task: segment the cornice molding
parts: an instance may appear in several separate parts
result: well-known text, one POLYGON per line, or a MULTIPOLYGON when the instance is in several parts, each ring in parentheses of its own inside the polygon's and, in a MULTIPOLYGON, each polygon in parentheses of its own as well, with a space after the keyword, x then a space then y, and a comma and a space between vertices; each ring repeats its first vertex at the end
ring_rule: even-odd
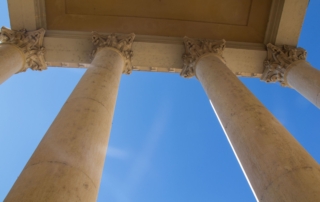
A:
POLYGON ((307 53, 306 50, 292 46, 285 45, 279 46, 275 46, 270 43, 268 44, 267 45, 267 58, 264 62, 264 71, 261 77, 261 80, 272 83, 275 82, 279 81, 280 82, 282 86, 288 86, 285 76, 287 71, 289 70, 291 64, 297 61, 306 60, 307 53))
POLYGON ((36 18, 35 19, 36 26, 38 29, 41 28, 47 29, 46 18, 46 13, 45 0, 34 0, 34 9, 36 18))
POLYGON ((282 12, 284 7, 285 0, 272 0, 272 3, 269 16, 268 25, 265 34, 264 44, 271 43, 275 43, 277 38, 277 35, 281 19, 282 12))
POLYGON ((101 35, 93 31, 92 42, 94 46, 94 49, 92 53, 92 59, 96 53, 103 48, 108 47, 116 49, 120 52, 125 59, 125 66, 123 72, 124 73, 129 75, 132 71, 131 59, 133 55, 132 46, 135 36, 134 32, 128 35, 117 35, 113 34, 107 35, 101 35))
POLYGON ((12 44, 18 47, 25 56, 26 61, 24 67, 18 72, 24 72, 29 68, 33 70, 37 70, 39 71, 47 69, 47 66, 44 57, 45 48, 43 46, 43 42, 45 31, 44 29, 40 29, 35 31, 31 31, 29 32, 25 29, 24 29, 17 31, 11 30, 7 28, 3 27, 1 28, 0 39, 1 43, 10 44, 12 44))
POLYGON ((221 58, 223 59, 223 58, 222 54, 225 48, 226 41, 224 40, 206 40, 194 39, 186 37, 184 37, 185 53, 183 56, 183 67, 181 72, 180 75, 185 78, 190 78, 194 76, 195 76, 195 72, 196 64, 199 58, 207 54, 211 54, 211 53, 215 54, 221 58))

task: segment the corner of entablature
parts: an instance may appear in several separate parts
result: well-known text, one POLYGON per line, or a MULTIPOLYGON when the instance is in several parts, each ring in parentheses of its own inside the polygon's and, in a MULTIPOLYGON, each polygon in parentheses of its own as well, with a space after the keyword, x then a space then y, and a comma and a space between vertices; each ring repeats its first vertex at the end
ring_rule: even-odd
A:
POLYGON ((1 43, 6 44, 10 44, 14 45, 19 48, 20 51, 24 54, 25 58, 25 66, 17 73, 21 72, 25 72, 29 68, 35 70, 41 71, 47 69, 47 66, 44 57, 45 49, 43 45, 45 30, 42 28, 38 30, 32 31, 28 31, 24 29, 17 31, 12 30, 5 27, 1 27, 0 39, 1 43))
POLYGON ((183 56, 183 67, 181 72, 180 75, 185 78, 190 78, 194 76, 195 76, 195 69, 198 59, 204 55, 212 53, 217 55, 218 57, 223 59, 222 55, 225 48, 226 41, 224 39, 222 40, 215 40, 197 39, 193 39, 185 36, 183 40, 185 47, 185 53, 183 56))
POLYGON ((267 45, 267 57, 263 64, 264 66, 264 70, 260 80, 262 80, 269 83, 273 83, 279 81, 282 86, 288 86, 285 76, 290 67, 291 64, 298 61, 304 61, 306 60, 307 52, 305 49, 292 46, 285 45, 277 46, 270 43, 268 44, 267 45))
POLYGON ((100 50, 105 47, 113 48, 119 51, 125 59, 125 66, 123 72, 124 73, 129 75, 132 71, 131 59, 133 55, 132 46, 133 42, 135 38, 135 34, 133 33, 126 35, 119 35, 113 34, 105 35, 101 35, 93 31, 92 36, 92 42, 94 46, 94 48, 92 52, 92 58, 94 58, 95 54, 100 50))

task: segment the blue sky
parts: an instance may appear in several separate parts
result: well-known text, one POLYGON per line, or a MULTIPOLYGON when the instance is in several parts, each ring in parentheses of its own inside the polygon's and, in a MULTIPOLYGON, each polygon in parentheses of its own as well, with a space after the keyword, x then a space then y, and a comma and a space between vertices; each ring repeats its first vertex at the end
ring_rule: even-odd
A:
MULTIPOLYGON (((98 201, 123 202, 150 201, 154 202, 201 201, 255 201, 254 197, 226 138, 211 107, 208 99, 199 82, 195 79, 183 79, 178 74, 146 72, 134 72, 129 76, 123 74, 118 96, 107 156, 101 183, 98 201)), ((29 71, 15 75, 0 86, 0 158, 2 163, 0 167, 0 201, 4 198, 45 133, 84 72, 83 69, 51 68, 41 72, 29 71)), ((307 150, 316 160, 320 163, 320 138, 319 129, 320 111, 294 90, 282 87, 278 84, 267 84, 251 78, 240 78, 245 84, 307 150)), ((320 1, 314 0, 310 2, 300 39, 299 45, 308 51, 308 61, 315 67, 320 67, 318 56, 320 44, 320 26, 317 19, 320 19, 320 1)), ((0 25, 10 27, 7 9, 6 1, 0 1, 0 25)))

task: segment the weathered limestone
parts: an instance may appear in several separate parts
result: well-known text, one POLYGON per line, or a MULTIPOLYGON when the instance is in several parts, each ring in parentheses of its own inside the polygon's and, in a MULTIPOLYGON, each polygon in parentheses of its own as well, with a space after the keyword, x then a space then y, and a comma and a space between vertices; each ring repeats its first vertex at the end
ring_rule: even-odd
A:
POLYGON ((307 54, 305 50, 301 48, 297 48, 289 46, 275 46, 271 44, 267 44, 268 53, 268 57, 264 64, 265 68, 261 80, 268 82, 275 82, 279 81, 282 86, 288 86, 293 88, 296 90, 320 109, 320 71, 312 67, 309 63, 305 61, 307 54))
POLYGON ((293 63, 290 68, 286 75, 286 80, 289 86, 295 89, 296 90, 311 102, 319 108, 320 108, 320 71, 312 67, 309 63, 305 61, 300 61, 302 62, 293 63))
POLYGON ((123 37, 112 35, 105 37, 95 34, 93 38, 96 48, 92 65, 86 72, 68 99, 53 123, 40 143, 4 201, 12 202, 21 201, 89 201, 96 201, 105 158, 116 100, 120 80, 122 72, 127 72, 130 68, 131 46, 134 38, 133 34, 123 37))
POLYGON ((44 58, 44 47, 42 47, 45 30, 43 29, 31 32, 27 32, 26 30, 15 31, 2 27, 1 29, 0 42, 0 84, 2 83, 11 76, 16 73, 26 71, 29 67, 33 70, 43 70, 47 68, 44 58))
POLYGON ((224 48, 224 41, 216 41, 196 40, 185 38, 186 53, 184 56, 185 61, 184 68, 181 75, 187 77, 196 76, 203 86, 208 96, 216 114, 224 130, 227 137, 256 197, 257 201, 320 201, 320 174, 319 165, 277 120, 242 83, 229 69, 222 57, 222 52, 224 48))
POLYGON ((22 53, 16 46, 9 44, 0 44, 0 84, 7 80, 9 78, 23 68, 25 61, 25 57, 22 53))

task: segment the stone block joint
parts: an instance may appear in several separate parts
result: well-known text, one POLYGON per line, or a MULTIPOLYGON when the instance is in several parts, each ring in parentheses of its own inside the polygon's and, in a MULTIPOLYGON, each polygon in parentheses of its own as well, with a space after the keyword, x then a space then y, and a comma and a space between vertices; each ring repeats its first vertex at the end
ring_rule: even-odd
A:
POLYGON ((194 39, 186 37, 184 37, 184 43, 186 52, 183 56, 183 67, 181 72, 180 75, 185 78, 190 78, 194 76, 195 76, 195 72, 196 64, 199 58, 205 55, 213 53, 217 55, 219 58, 223 59, 223 58, 222 54, 225 48, 225 43, 227 42, 223 39, 224 40, 214 40, 198 39, 194 39))
POLYGON ((18 47, 25 56, 25 64, 23 68, 16 73, 25 72, 29 68, 33 70, 37 70, 39 71, 47 69, 47 65, 46 65, 44 57, 45 49, 43 43, 45 33, 45 29, 41 29, 34 31, 28 31, 24 29, 17 31, 11 30, 2 26, 0 36, 0 42, 3 44, 12 44, 18 47))
POLYGON ((288 86, 285 76, 287 71, 288 71, 291 64, 297 61, 306 61, 307 51, 301 48, 297 48, 293 46, 284 45, 280 46, 276 46, 270 43, 268 44, 267 45, 267 58, 264 62, 264 71, 261 77, 261 80, 272 83, 275 82, 279 81, 282 86, 288 86))
POLYGON ((136 34, 132 33, 127 35, 117 35, 113 34, 107 35, 101 35, 95 32, 93 32, 92 38, 92 42, 94 46, 94 50, 92 52, 92 58, 94 58, 95 54, 100 50, 103 48, 108 47, 116 49, 120 52, 125 59, 125 65, 123 71, 123 73, 127 74, 131 74, 133 68, 131 64, 131 57, 133 56, 132 45, 136 34))

